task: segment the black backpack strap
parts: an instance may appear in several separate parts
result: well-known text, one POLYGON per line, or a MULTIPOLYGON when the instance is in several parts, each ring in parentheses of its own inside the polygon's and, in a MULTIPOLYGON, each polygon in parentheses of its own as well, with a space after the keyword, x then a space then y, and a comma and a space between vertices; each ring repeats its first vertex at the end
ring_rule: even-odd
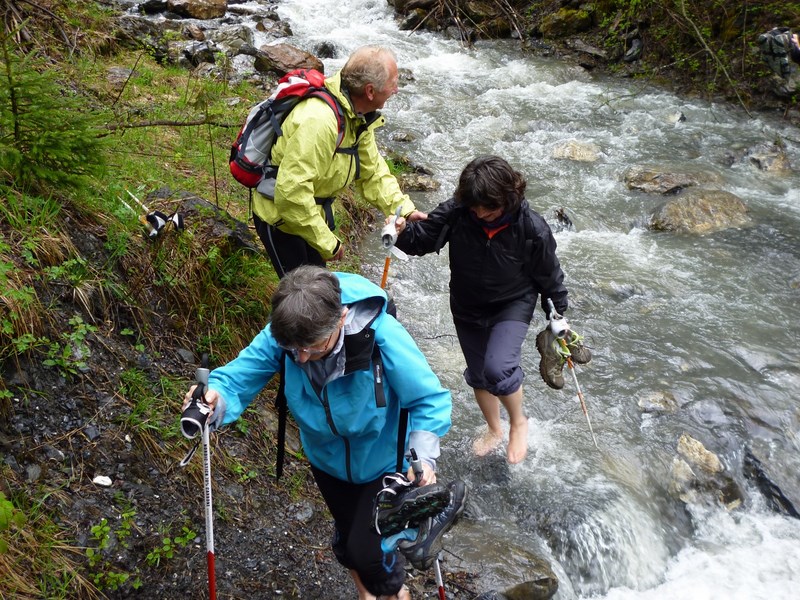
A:
POLYGON ((402 472, 405 450, 405 441, 408 424, 408 409, 401 409, 400 412, 398 429, 397 450, 397 455, 396 472, 402 472))
POLYGON ((376 407, 381 408, 386 408, 386 400, 383 381, 383 365, 380 350, 376 342, 373 346, 372 359, 375 391, 376 407))
POLYGON ((335 223, 332 205, 333 205, 334 200, 333 196, 328 198, 315 198, 315 203, 323 207, 325 218, 326 223, 331 231, 335 231, 335 223))
POLYGON ((288 407, 285 393, 286 355, 284 352, 281 356, 280 378, 278 390, 275 401, 278 411, 278 434, 276 464, 276 480, 280 478, 282 474, 285 450, 285 438, 288 407))

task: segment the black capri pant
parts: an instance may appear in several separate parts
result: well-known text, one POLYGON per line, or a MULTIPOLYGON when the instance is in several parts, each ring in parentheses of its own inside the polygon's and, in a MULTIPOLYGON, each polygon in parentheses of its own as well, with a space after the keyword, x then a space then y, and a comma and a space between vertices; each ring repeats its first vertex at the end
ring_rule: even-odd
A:
POLYGON ((381 550, 381 537, 369 529, 375 496, 383 487, 382 478, 363 484, 355 484, 338 479, 312 466, 311 470, 320 491, 334 519, 335 528, 332 545, 333 551, 338 561, 345 567, 356 571, 367 590, 372 594, 377 596, 398 594, 405 580, 405 558, 397 551, 386 554, 381 550))

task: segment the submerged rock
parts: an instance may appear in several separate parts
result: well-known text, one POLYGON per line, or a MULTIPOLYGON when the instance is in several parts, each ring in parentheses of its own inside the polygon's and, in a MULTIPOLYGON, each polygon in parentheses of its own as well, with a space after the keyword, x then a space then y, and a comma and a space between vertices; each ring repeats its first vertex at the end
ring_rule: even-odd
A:
POLYGON ((716 454, 707 450, 701 442, 683 433, 676 447, 680 456, 673 459, 670 482, 668 488, 670 495, 689 505, 707 505, 719 503, 729 510, 734 510, 742 504, 744 497, 742 490, 727 471, 716 454))
POLYGON ((481 594, 474 600, 547 600, 553 597, 558 590, 558 580, 551 570, 549 574, 543 574, 537 579, 524 582, 516 585, 501 592, 495 590, 481 594))
POLYGON ((751 221, 747 215, 748 210, 743 201, 732 193, 716 190, 693 189, 689 190, 659 206, 650 219, 650 228, 657 231, 668 231, 701 234, 748 225, 751 221))
POLYGON ((745 450, 743 466, 743 472, 746 477, 755 483, 759 490, 764 496, 771 509, 791 517, 800 518, 800 488, 796 477, 787 476, 773 464, 772 456, 766 451, 748 446, 745 450))

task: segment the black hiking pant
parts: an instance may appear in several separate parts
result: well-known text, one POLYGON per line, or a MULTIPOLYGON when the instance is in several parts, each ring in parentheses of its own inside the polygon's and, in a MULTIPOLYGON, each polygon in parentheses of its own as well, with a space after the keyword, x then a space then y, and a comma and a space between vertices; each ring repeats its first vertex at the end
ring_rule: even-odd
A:
POLYGON ((371 522, 374 498, 383 487, 383 476, 374 481, 363 484, 355 484, 338 479, 312 466, 311 470, 320 491, 335 521, 335 526, 332 547, 338 562, 347 568, 356 571, 367 590, 372 594, 377 596, 398 594, 405 580, 405 560, 398 550, 386 555, 381 548, 381 537, 368 528, 371 522))
POLYGON ((283 278, 287 273, 301 265, 314 265, 326 268, 326 263, 322 256, 301 237, 285 233, 260 219, 257 215, 253 214, 254 224, 258 235, 265 247, 275 270, 279 278, 283 278))

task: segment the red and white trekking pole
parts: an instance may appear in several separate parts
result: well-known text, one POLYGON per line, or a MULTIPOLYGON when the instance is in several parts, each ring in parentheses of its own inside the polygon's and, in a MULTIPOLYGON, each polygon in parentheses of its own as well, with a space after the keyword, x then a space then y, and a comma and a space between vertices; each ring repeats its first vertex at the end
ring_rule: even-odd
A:
POLYGON ((577 396, 586 419, 595 447, 599 449, 582 391, 578 382, 570 352, 567 343, 565 339, 570 332, 568 323, 565 317, 556 312, 552 299, 547 299, 550 310, 550 327, 551 331, 561 348, 576 387, 577 396))
MULTIPOLYGON (((210 600, 216 600, 215 560, 214 549, 211 464, 208 417, 210 410, 205 401, 205 393, 208 383, 209 370, 207 366, 207 355, 204 354, 201 367, 196 370, 196 378, 197 384, 192 394, 191 400, 182 413, 181 424, 181 429, 184 436, 191 439, 202 432, 205 517, 209 595, 210 600)), ((197 447, 197 444, 181 462, 181 467, 187 464, 197 447)))

